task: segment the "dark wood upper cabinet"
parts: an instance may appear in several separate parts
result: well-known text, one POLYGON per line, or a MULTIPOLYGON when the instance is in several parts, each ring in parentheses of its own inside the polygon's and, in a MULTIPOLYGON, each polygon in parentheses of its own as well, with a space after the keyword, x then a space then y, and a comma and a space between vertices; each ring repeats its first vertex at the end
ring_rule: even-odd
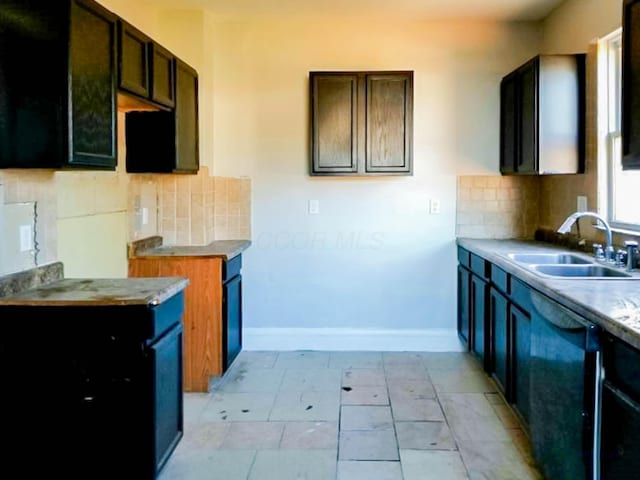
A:
POLYGON ((413 72, 310 72, 311 109, 311 175, 412 175, 413 72))
POLYGON ((623 60, 622 67, 622 134, 623 152, 622 165, 624 170, 635 170, 640 169, 640 0, 624 0, 623 12, 622 51, 623 60))
POLYGON ((125 125, 126 155, 126 171, 132 173, 197 173, 199 166, 198 79, 197 72, 181 60, 176 59, 176 74, 175 107, 172 111, 133 111, 126 114, 125 125))
POLYGON ((501 84, 500 153, 500 172, 505 175, 529 175, 582 173, 584 169, 585 141, 585 54, 571 55, 541 55, 530 60, 503 78, 501 84))
POLYGON ((119 41, 119 88, 123 91, 156 105, 169 108, 173 108, 175 104, 175 56, 165 48, 159 45, 141 31, 121 19, 118 23, 119 41))
POLYGON ((0 19, 0 90, 3 94, 0 100, 0 168, 59 168, 66 167, 108 169, 115 169, 117 159, 116 136, 116 16, 92 0, 69 0, 65 2, 52 2, 48 0, 33 0, 29 2, 12 2, 0 19))

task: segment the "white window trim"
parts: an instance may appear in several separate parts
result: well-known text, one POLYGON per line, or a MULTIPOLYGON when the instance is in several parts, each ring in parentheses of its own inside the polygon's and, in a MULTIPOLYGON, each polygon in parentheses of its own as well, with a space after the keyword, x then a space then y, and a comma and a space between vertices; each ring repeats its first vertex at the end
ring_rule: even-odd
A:
POLYGON ((622 27, 598 40, 597 79, 597 133, 598 137, 597 144, 598 210, 608 221, 610 225, 615 231, 637 235, 640 230, 640 225, 620 222, 614 220, 613 188, 614 176, 613 172, 614 164, 613 154, 614 140, 621 137, 621 124, 619 130, 615 130, 611 124, 615 117, 621 115, 621 105, 617 105, 609 99, 616 96, 615 88, 622 88, 620 83, 610 84, 610 73, 613 66, 609 46, 612 41, 621 41, 622 27))

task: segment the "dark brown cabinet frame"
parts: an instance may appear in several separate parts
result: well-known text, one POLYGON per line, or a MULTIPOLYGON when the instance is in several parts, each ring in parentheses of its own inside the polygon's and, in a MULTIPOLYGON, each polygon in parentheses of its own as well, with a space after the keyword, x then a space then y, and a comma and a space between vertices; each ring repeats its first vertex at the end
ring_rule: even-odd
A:
POLYGON ((622 59, 622 136, 623 152, 622 165, 624 170, 640 170, 640 30, 640 0, 625 0, 623 7, 622 59))
POLYGON ((413 71, 408 71, 352 72, 310 72, 311 148, 310 174, 330 176, 377 175, 413 175, 413 71))

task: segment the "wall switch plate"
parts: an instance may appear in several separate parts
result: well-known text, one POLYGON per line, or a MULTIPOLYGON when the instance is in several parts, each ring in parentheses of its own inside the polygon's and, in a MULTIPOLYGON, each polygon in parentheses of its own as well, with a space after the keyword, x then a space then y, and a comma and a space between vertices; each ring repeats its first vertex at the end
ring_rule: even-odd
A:
POLYGON ((319 214, 319 200, 309 200, 308 205, 308 213, 311 215, 319 214))
POLYGON ((149 222, 149 209, 145 207, 143 207, 142 210, 142 225, 147 225, 149 222))
POLYGON ((19 227, 20 245, 20 251, 24 252, 32 250, 33 240, 33 229, 31 225, 22 225, 19 227))
POLYGON ((432 214, 440 214, 441 207, 440 202, 438 199, 430 199, 429 204, 429 213, 432 214))
POLYGON ((587 203, 587 197, 585 196, 577 196, 577 211, 579 212, 583 212, 587 211, 588 208, 587 203))

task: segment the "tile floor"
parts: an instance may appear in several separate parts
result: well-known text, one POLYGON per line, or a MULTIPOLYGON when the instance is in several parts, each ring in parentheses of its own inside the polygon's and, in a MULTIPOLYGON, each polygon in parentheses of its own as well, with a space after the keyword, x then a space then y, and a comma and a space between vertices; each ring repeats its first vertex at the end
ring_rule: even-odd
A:
POLYGON ((326 352, 300 351, 296 352, 242 352, 225 376, 214 382, 210 394, 185 394, 185 434, 163 471, 160 480, 430 480, 484 479, 491 480, 525 480, 542 478, 533 465, 528 442, 517 421, 490 380, 467 353, 326 352))

